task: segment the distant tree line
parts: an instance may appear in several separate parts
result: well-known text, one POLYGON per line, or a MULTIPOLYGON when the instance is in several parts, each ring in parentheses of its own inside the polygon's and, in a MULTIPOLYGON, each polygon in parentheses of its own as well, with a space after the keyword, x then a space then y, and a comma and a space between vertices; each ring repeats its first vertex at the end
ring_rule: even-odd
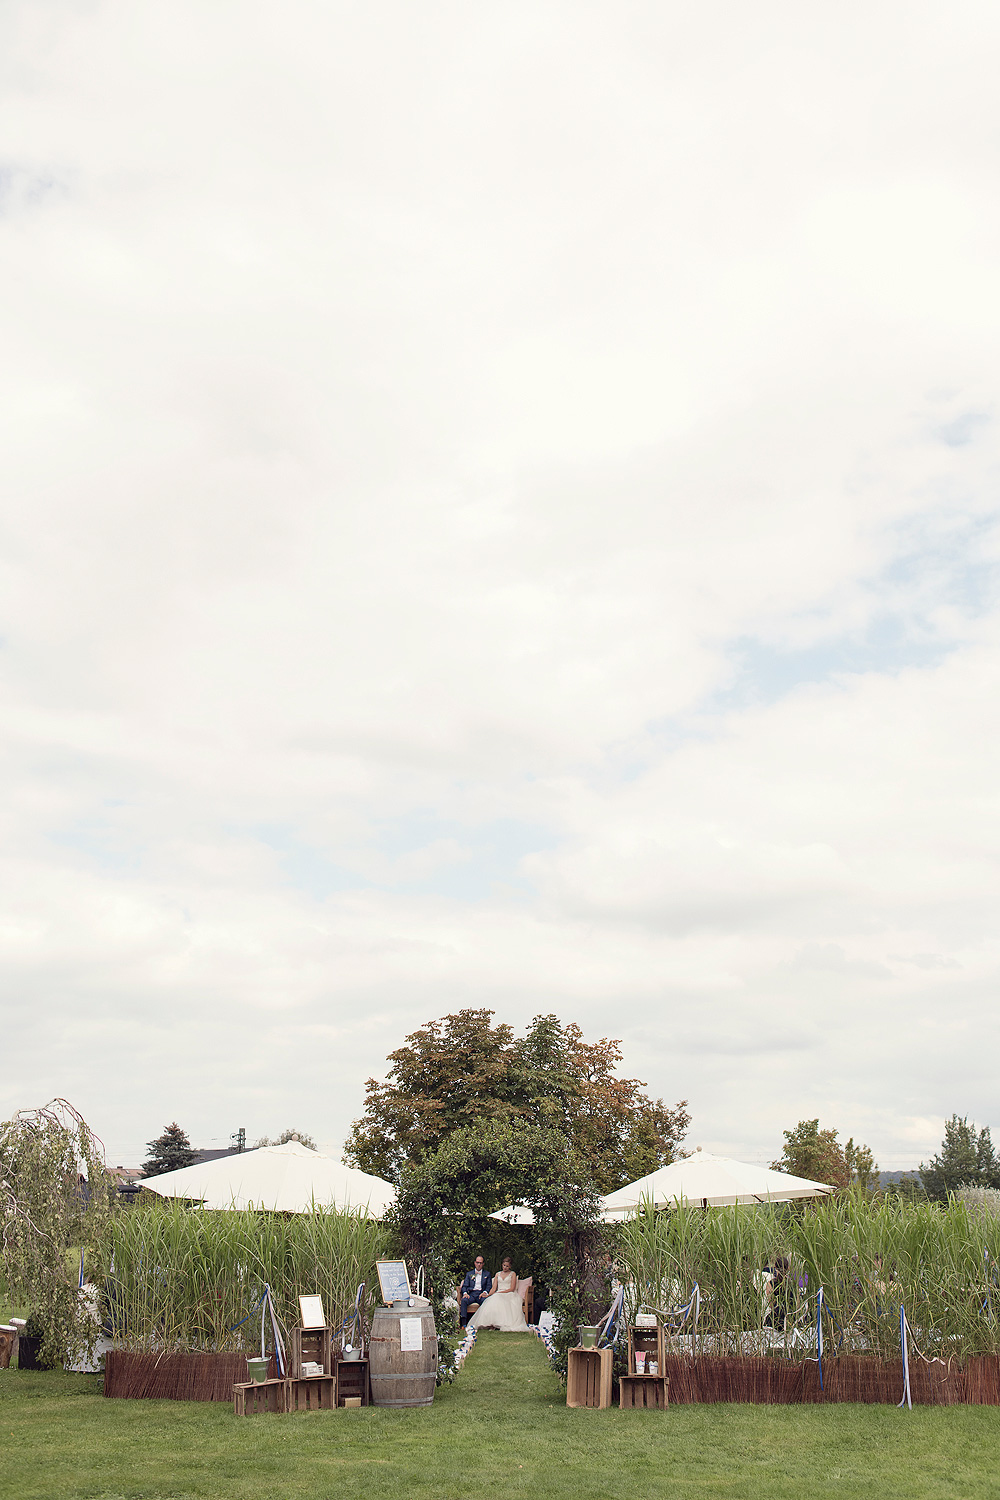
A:
MULTIPOLYGON (((925 1197, 932 1201, 944 1202, 962 1187, 1000 1188, 1000 1157, 993 1146, 989 1128, 978 1129, 974 1123, 956 1114, 947 1122, 940 1151, 914 1173, 906 1174, 881 1186, 884 1193, 907 1197, 925 1197)), ((783 1132, 785 1143, 781 1156, 772 1163, 772 1168, 843 1189, 852 1186, 871 1193, 880 1187, 880 1171, 869 1148, 850 1139, 841 1145, 836 1129, 820 1128, 818 1119, 800 1121, 794 1129, 783 1132)))

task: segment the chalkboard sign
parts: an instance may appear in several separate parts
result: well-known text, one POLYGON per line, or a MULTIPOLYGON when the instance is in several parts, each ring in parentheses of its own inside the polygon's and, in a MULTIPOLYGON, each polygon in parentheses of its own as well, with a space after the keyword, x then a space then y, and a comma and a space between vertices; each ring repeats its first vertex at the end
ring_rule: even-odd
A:
POLYGON ((409 1299, 411 1293, 405 1261, 380 1260, 376 1262, 383 1300, 387 1305, 395 1301, 409 1299))

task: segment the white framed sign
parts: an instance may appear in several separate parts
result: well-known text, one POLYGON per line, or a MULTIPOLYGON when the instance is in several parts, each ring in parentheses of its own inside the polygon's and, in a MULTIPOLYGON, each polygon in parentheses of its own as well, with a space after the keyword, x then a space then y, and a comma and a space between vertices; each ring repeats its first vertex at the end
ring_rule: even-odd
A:
POLYGON ((321 1296, 317 1295, 299 1296, 301 1323, 302 1329, 314 1329, 326 1327, 326 1323, 321 1296))
POLYGON ((376 1262, 383 1300, 387 1304, 400 1300, 408 1300, 411 1293, 405 1261, 380 1260, 376 1262))
POLYGON ((400 1346, 401 1352, 422 1352, 422 1321, 419 1317, 401 1317, 399 1321, 400 1331, 400 1346))

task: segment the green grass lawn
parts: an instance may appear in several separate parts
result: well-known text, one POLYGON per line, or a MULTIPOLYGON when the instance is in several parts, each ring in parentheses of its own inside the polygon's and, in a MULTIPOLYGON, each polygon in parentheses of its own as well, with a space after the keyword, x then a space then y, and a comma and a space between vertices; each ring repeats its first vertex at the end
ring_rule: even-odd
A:
POLYGON ((374 1409, 236 1419, 228 1405, 103 1399, 100 1377, 0 1371, 0 1495, 89 1500, 217 1497, 221 1500, 326 1500, 333 1496, 432 1497, 436 1500, 475 1500, 498 1495, 639 1500, 643 1497, 820 1500, 864 1495, 867 1500, 1000 1496, 1000 1408, 893 1409, 858 1406, 802 1407, 688 1406, 657 1413, 569 1411, 539 1343, 531 1335, 482 1334, 456 1383, 439 1391, 432 1408, 394 1411, 374 1409))

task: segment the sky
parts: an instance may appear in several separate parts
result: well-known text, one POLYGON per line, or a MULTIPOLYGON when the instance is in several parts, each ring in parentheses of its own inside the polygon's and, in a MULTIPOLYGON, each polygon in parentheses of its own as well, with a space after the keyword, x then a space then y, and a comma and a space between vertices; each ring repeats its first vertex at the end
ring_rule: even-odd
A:
POLYGON ((475 1005, 520 1029, 541 1012, 621 1040, 624 1072, 693 1114, 687 1145, 768 1161, 803 1117, 870 1144, 882 1168, 907 1169, 934 1152, 953 1111, 997 1127, 1000 653, 997 355, 1000 326, 1000 11, 986 3, 615 0, 473 3, 9 0, 0 13, 0 787, 0 1115, 66 1096, 126 1166, 174 1119, 204 1148, 296 1127, 338 1147, 405 1034, 434 1017, 475 1005))

